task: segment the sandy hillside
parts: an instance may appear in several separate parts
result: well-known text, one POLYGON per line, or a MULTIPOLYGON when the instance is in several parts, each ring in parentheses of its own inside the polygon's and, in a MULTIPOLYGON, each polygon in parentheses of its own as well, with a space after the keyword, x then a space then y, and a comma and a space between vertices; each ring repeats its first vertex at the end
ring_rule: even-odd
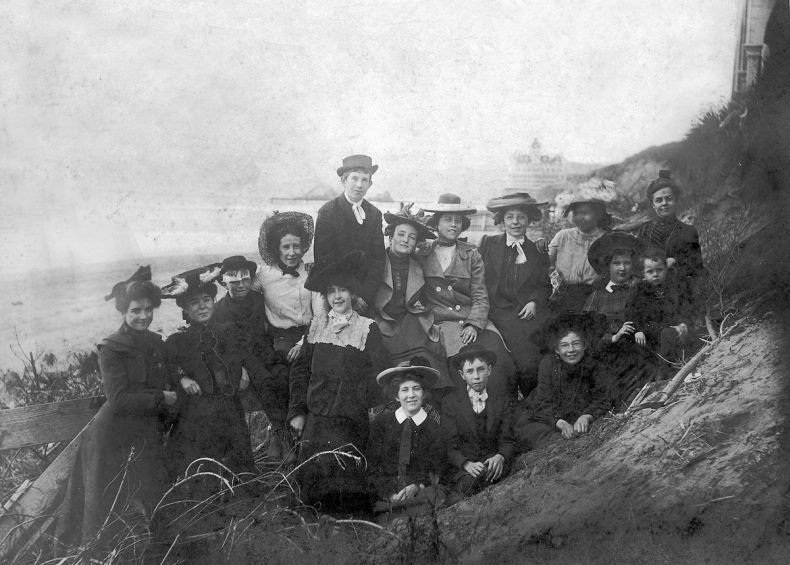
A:
POLYGON ((790 555, 790 530, 785 519, 787 479, 782 432, 787 406, 783 383, 787 370, 780 347, 780 328, 771 312, 748 324, 722 342, 681 389, 668 407, 605 419, 590 436, 570 442, 563 441, 525 455, 519 461, 520 470, 501 485, 440 513, 439 527, 448 558, 466 563, 500 562, 573 563, 695 563, 785 562, 790 555))

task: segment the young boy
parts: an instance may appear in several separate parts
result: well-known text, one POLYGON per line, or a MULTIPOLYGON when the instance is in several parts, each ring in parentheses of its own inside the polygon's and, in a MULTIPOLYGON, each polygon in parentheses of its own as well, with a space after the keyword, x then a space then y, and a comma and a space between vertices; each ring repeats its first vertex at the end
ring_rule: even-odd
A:
POLYGON ((679 356, 681 343, 688 336, 688 327, 683 318, 681 300, 677 286, 671 280, 667 280, 667 260, 664 251, 656 249, 649 249, 644 252, 641 260, 642 266, 643 280, 637 284, 633 295, 626 304, 625 318, 633 323, 634 339, 639 346, 656 351, 668 368, 668 362, 676 360, 679 356))
POLYGON ((488 383, 492 367, 496 362, 496 354, 473 342, 465 346, 450 360, 452 368, 458 371, 466 386, 455 390, 443 399, 441 421, 450 467, 449 482, 460 495, 472 495, 507 475, 514 452, 512 405, 502 389, 488 390, 488 383))
POLYGON ((214 305, 214 318, 218 324, 226 324, 235 330, 239 340, 259 362, 249 376, 252 384, 252 388, 271 424, 272 432, 266 453, 277 462, 282 459, 284 447, 289 443, 285 420, 288 403, 288 382, 280 384, 273 378, 270 370, 274 354, 270 337, 266 334, 267 323, 265 311, 265 299, 262 295, 252 290, 252 281, 258 265, 242 256, 231 256, 222 261, 219 281, 229 292, 214 305))

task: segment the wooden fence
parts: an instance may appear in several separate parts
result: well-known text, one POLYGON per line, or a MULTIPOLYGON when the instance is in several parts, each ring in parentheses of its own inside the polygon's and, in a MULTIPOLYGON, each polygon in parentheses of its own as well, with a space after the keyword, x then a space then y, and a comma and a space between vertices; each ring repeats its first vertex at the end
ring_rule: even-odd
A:
POLYGON ((0 510, 0 563, 8 562, 32 546, 55 520, 84 431, 104 401, 104 397, 89 398, 0 410, 0 450, 9 450, 57 442, 69 441, 69 443, 35 481, 25 481, 0 510))

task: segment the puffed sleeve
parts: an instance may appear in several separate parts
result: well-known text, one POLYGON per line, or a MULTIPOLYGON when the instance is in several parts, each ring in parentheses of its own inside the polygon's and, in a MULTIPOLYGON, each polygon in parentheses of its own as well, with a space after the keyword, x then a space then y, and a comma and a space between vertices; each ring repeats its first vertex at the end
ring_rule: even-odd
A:
POLYGON ((480 330, 484 330, 488 322, 489 304, 489 298, 485 278, 485 267, 481 255, 477 249, 473 249, 469 251, 470 255, 470 274, 471 296, 472 303, 470 312, 465 322, 474 326, 480 330))

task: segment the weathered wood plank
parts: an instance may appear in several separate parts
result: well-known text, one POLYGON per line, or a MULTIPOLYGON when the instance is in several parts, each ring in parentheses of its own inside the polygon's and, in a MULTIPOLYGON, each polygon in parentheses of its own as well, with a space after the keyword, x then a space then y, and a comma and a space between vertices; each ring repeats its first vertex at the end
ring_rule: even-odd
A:
POLYGON ((49 521, 62 501, 71 471, 83 436, 88 426, 85 426, 10 509, 0 516, 0 563, 9 562, 23 545, 31 542, 31 536, 39 536, 45 522, 49 521))
POLYGON ((80 432, 95 414, 104 401, 104 397, 92 397, 88 398, 28 406, 11 409, 0 410, 0 450, 13 449, 72 439, 80 432))

